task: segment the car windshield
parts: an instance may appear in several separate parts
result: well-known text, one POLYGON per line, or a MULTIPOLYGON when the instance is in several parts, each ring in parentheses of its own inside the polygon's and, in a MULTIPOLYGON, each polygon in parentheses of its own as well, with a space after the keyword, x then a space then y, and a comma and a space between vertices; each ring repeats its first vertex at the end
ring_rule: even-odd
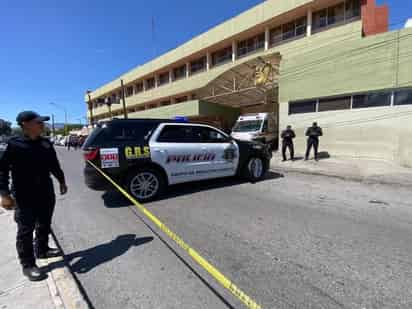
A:
POLYGON ((256 131, 260 130, 262 122, 262 120, 249 120, 245 121, 241 121, 236 123, 233 129, 233 132, 243 132, 256 131))

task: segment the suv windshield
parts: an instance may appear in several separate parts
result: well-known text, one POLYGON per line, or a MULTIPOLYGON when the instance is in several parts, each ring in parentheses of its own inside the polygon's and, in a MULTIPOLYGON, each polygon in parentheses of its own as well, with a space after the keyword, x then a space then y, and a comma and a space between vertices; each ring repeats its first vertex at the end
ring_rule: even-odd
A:
POLYGON ((241 121, 236 123, 233 129, 233 132, 243 132, 256 131, 260 130, 262 122, 262 120, 249 120, 245 121, 241 121))

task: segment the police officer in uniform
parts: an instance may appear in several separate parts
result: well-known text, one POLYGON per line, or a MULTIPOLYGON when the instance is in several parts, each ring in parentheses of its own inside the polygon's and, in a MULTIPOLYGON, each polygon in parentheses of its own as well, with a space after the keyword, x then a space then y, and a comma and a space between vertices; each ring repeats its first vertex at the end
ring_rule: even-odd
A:
POLYGON ((60 184, 60 193, 65 194, 67 190, 64 174, 61 168, 55 151, 50 141, 41 137, 44 127, 44 121, 48 121, 50 117, 42 117, 33 111, 26 111, 19 114, 16 120, 23 130, 23 136, 10 139, 5 152, 0 160, 0 194, 3 208, 10 209, 15 207, 15 220, 18 226, 16 246, 19 259, 23 269, 23 273, 30 281, 39 281, 44 279, 48 276, 36 266, 35 256, 40 259, 55 257, 61 255, 60 249, 53 249, 48 246, 49 235, 51 231, 51 224, 55 203, 55 195, 52 181, 50 174, 57 178, 60 184), (9 188, 9 171, 12 176, 13 196, 12 198, 9 188), (33 247, 33 234, 34 230, 36 235, 33 247))
POLYGON ((318 153, 319 141, 319 137, 323 136, 323 134, 322 129, 318 126, 317 122, 314 122, 312 126, 308 128, 306 132, 306 136, 308 137, 307 144, 307 148, 305 158, 305 160, 308 160, 312 146, 314 149, 314 156, 316 161, 318 161, 318 153))
POLYGON ((286 150, 289 149, 290 154, 292 162, 294 159, 294 145, 293 140, 296 136, 295 133, 290 125, 288 125, 286 129, 286 130, 283 131, 281 135, 282 141, 282 151, 283 161, 285 161, 287 160, 286 155, 286 150))

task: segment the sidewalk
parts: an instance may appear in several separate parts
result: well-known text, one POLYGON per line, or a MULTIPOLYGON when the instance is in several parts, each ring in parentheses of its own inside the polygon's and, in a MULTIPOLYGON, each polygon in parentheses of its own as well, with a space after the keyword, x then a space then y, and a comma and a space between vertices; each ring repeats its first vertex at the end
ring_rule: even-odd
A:
POLYGON ((281 152, 274 153, 271 163, 271 169, 278 172, 294 172, 306 174, 329 176, 369 183, 397 185, 408 186, 412 186, 412 168, 406 168, 386 161, 362 159, 342 158, 323 158, 317 162, 312 159, 308 161, 304 161, 303 156, 297 155, 298 160, 282 162, 281 152))
MULTIPOLYGON (((64 265, 61 258, 50 259, 46 261, 38 262, 38 266, 48 269, 48 279, 40 282, 31 282, 22 275, 22 271, 16 255, 15 243, 16 231, 16 225, 13 219, 13 211, 6 211, 0 207, 0 233, 1 237, 0 246, 0 309, 23 309, 27 308, 32 309, 44 309, 55 308, 62 309, 73 308, 84 309, 89 307, 83 298, 70 272, 64 265), (51 269, 47 266, 52 263, 57 267, 51 269), (57 265, 62 265, 58 268, 57 265)), ((52 241, 51 246, 56 246, 52 241)))

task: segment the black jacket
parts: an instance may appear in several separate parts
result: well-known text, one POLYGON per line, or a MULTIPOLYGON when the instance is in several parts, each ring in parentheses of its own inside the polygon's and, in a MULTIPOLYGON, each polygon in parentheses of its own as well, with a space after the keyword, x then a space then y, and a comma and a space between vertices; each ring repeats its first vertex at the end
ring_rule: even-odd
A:
POLYGON ((283 142, 290 143, 292 143, 294 138, 296 137, 295 132, 291 129, 287 129, 283 131, 282 130, 281 137, 283 140, 283 142))
POLYGON ((306 136, 308 136, 310 138, 314 138, 318 139, 319 137, 323 135, 322 129, 318 126, 314 127, 315 126, 312 126, 308 128, 306 132, 306 136))
POLYGON ((3 155, 0 159, 0 195, 6 195, 10 194, 9 183, 9 175, 11 171, 14 192, 21 196, 27 194, 49 192, 52 185, 50 174, 54 175, 60 183, 64 183, 65 179, 64 174, 61 168, 55 151, 50 141, 44 138, 40 138, 37 140, 32 140, 26 137, 17 137, 9 140, 7 147, 3 155))

